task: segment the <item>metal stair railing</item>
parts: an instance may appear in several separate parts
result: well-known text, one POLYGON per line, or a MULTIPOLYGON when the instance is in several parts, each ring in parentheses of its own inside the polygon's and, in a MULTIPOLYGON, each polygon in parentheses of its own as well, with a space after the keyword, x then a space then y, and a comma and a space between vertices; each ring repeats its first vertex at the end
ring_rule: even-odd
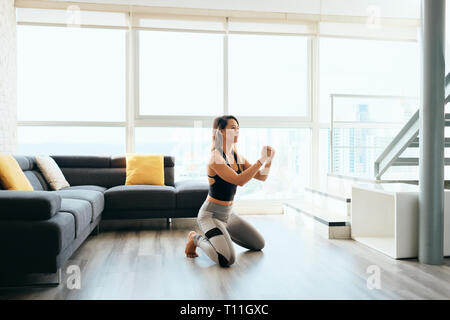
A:
POLYGON ((381 176, 392 164, 413 141, 418 137, 419 131, 419 110, 417 110, 411 118, 394 138, 380 155, 377 159, 374 164, 374 173, 376 179, 380 179, 381 176))
MULTIPOLYGON (((418 137, 419 133, 419 109, 415 113, 380 155, 374 163, 374 175, 378 181, 391 165, 418 165, 418 158, 398 158, 407 147, 419 147, 419 141, 418 137)), ((447 73, 445 81, 445 92, 446 96, 445 103, 450 102, 450 73, 447 73)), ((445 126, 450 126, 450 114, 445 114, 445 126)), ((445 142, 445 146, 450 145, 450 140, 446 138, 445 142)), ((450 159, 445 159, 445 165, 450 165, 450 159)))

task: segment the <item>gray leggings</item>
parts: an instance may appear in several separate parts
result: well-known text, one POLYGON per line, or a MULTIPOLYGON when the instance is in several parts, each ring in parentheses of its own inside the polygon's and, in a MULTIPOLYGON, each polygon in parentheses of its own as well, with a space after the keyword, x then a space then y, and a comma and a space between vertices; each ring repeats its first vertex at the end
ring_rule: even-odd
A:
POLYGON ((232 210, 232 205, 228 206, 214 203, 206 200, 201 207, 198 214, 197 221, 203 235, 197 234, 194 238, 194 244, 202 249, 206 254, 210 258, 221 266, 226 267, 232 265, 235 261, 235 253, 232 241, 245 248, 252 250, 261 250, 265 244, 264 239, 256 229, 232 210))

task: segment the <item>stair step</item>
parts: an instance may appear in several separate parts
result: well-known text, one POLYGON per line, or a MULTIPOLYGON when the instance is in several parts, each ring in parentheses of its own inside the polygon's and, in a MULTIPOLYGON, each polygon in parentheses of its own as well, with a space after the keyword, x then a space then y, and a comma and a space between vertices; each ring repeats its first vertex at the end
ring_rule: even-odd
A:
POLYGON ((322 209, 320 210, 328 210, 332 209, 336 214, 348 215, 349 217, 351 213, 351 194, 340 195, 343 190, 339 190, 339 194, 337 193, 329 192, 328 189, 317 189, 306 187, 303 189, 305 190, 304 199, 305 203, 317 207, 322 209))
POLYGON ((299 201, 291 200, 292 201, 287 201, 283 203, 285 205, 299 212, 309 215, 317 221, 325 225, 330 226, 346 226, 350 224, 350 217, 333 211, 332 210, 328 210, 314 206, 303 201, 299 201))
POLYGON ((351 201, 351 196, 349 195, 342 196, 326 190, 318 189, 307 187, 303 188, 306 192, 320 195, 324 197, 336 200, 347 203, 350 203, 351 201))
MULTIPOLYGON (((450 126, 450 113, 445 113, 444 117, 446 121, 445 122, 445 126, 450 126)), ((419 147, 419 137, 418 137, 413 140, 413 142, 408 146, 411 147, 419 147)), ((449 137, 445 137, 445 147, 450 147, 450 139, 449 137)))
MULTIPOLYGON (((419 158, 415 158, 417 157, 411 158, 406 157, 404 158, 398 158, 391 164, 394 166, 417 166, 419 163, 419 158)), ((449 166, 450 164, 450 158, 444 158, 444 164, 445 166, 449 166)))
POLYGON ((283 203, 283 210, 285 214, 293 219, 292 223, 298 223, 302 226, 328 239, 351 239, 351 229, 349 217, 337 216, 331 216, 329 211, 327 215, 322 209, 318 209, 313 206, 307 205, 298 201, 287 201, 283 203))

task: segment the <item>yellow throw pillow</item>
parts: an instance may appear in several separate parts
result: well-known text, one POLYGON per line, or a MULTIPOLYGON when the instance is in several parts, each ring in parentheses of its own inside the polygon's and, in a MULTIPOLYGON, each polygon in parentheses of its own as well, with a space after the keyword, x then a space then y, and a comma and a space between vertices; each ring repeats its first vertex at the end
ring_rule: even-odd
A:
POLYGON ((138 154, 126 153, 126 180, 125 185, 164 185, 164 155, 150 155, 138 154))
POLYGON ((11 155, 7 154, 0 154, 0 182, 5 190, 17 190, 32 191, 34 190, 31 184, 20 167, 18 163, 15 158, 11 155))

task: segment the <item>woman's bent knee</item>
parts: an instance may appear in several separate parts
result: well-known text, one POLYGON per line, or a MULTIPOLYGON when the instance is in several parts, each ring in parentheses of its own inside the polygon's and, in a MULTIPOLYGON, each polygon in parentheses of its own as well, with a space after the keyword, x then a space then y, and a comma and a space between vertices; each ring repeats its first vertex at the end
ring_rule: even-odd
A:
POLYGON ((223 267, 228 267, 229 265, 229 263, 228 259, 225 258, 222 254, 218 253, 218 257, 219 265, 223 267))
POLYGON ((264 238, 261 237, 256 243, 254 246, 253 250, 260 251, 258 250, 262 250, 265 246, 265 242, 264 238))
POLYGON ((223 254, 218 253, 218 257, 219 265, 223 267, 228 267, 232 265, 235 261, 235 257, 233 256, 230 257, 230 259, 228 259, 222 255, 223 254))

